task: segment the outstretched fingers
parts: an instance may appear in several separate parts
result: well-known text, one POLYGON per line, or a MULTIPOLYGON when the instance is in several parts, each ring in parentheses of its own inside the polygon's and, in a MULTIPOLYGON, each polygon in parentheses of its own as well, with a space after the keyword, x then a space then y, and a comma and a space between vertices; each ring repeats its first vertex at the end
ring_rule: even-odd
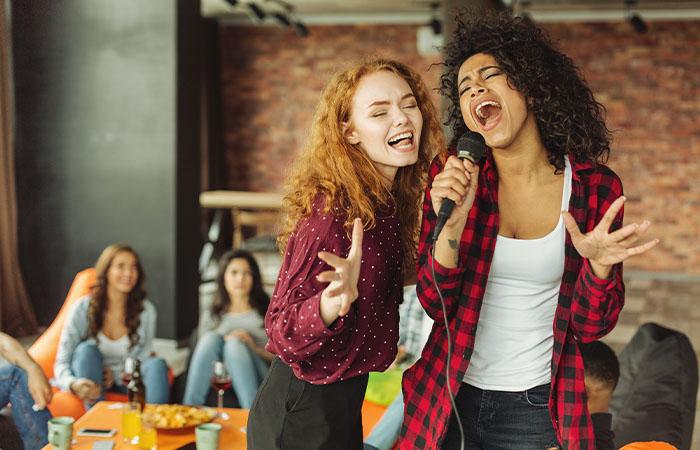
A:
POLYGON ((642 254, 649 250, 658 244, 661 241, 657 238, 635 247, 629 248, 627 250, 628 257, 642 254))
POLYGON ((352 260, 359 259, 362 253, 362 243, 364 231, 362 222, 360 218, 355 218, 353 224, 353 228, 351 238, 351 245, 350 250, 348 256, 348 260, 352 260))
POLYGON ((583 237, 583 232, 582 234, 578 226, 578 225, 572 215, 567 211, 562 211, 562 215, 564 222, 565 227, 571 236, 573 241, 577 241, 583 237))
POLYGON ((615 218, 622 208, 626 200, 626 197, 620 196, 612 203, 604 215, 599 223, 596 227, 596 229, 601 228, 607 233, 611 226, 615 218))

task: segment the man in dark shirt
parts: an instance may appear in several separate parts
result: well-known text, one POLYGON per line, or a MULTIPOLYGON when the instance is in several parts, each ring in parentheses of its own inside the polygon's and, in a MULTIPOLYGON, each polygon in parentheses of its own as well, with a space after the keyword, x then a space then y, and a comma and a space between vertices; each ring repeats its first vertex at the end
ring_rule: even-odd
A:
POLYGON ((584 380, 588 399, 587 404, 593 425, 597 450, 615 450, 613 439, 615 435, 612 430, 612 416, 609 411, 609 404, 618 381, 620 372, 618 358, 612 349, 600 340, 585 344, 579 343, 584 363, 584 380))

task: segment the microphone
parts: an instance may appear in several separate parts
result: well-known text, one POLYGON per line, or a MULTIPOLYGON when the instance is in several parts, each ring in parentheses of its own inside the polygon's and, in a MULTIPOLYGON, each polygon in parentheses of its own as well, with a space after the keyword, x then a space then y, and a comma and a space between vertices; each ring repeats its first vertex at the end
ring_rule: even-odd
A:
MULTIPOLYGON (((468 130, 467 132, 460 137, 457 143, 457 157, 463 160, 467 159, 476 165, 484 155, 486 143, 482 135, 468 130)), ((436 242, 439 235, 450 216, 455 206, 455 202, 449 198, 445 198, 442 202, 438 215, 435 229, 433 235, 433 242, 436 242)))

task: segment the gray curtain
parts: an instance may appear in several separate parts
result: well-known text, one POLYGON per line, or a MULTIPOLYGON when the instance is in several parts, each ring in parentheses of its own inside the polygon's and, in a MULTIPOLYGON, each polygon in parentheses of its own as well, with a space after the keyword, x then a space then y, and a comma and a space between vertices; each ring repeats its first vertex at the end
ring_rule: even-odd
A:
POLYGON ((17 213, 13 134, 13 115, 11 53, 9 7, 6 0, 0 0, 0 330, 15 336, 24 336, 36 333, 37 327, 36 318, 20 270, 18 252, 17 213))

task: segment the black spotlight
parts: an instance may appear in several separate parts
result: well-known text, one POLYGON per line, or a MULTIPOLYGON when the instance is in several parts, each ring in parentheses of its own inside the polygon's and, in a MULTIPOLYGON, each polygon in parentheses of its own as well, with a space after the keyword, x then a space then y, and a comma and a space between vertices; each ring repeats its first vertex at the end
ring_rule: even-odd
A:
POLYGON ((281 25, 287 27, 291 26, 291 22, 288 16, 287 15, 280 12, 272 12, 270 15, 281 25))
POLYGON ((440 20, 436 18, 434 18, 430 21, 429 25, 431 28, 434 35, 440 35, 442 31, 442 24, 440 20))
POLYGON ((646 22, 642 19, 640 15, 635 13, 630 15, 628 19, 633 29, 638 33, 647 33, 648 29, 646 22))
POLYGON ((249 9, 257 19, 261 21, 265 19, 266 15, 265 11, 256 4, 254 3, 249 3, 247 4, 249 9))
POLYGON ((298 21, 294 21, 292 25, 297 35, 301 37, 305 37, 309 35, 309 31, 307 27, 302 23, 298 21))

